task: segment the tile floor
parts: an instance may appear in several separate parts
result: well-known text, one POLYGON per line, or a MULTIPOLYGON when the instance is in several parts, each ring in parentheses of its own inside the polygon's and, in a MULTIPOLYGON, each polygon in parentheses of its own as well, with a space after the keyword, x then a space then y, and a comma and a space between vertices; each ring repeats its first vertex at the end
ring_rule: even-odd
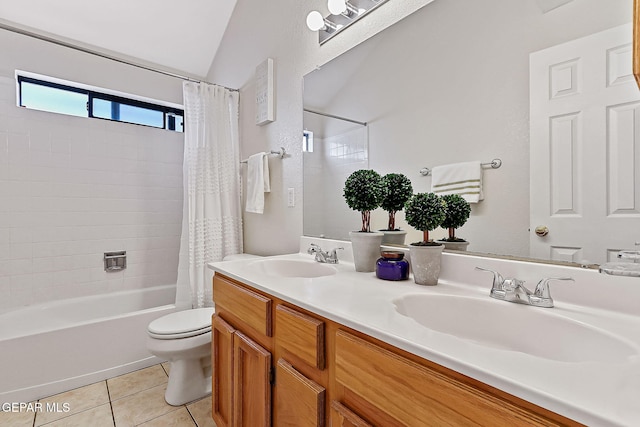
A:
POLYGON ((168 377, 169 364, 159 364, 144 369, 42 399, 37 402, 44 408, 49 407, 55 410, 46 411, 0 412, 0 426, 7 427, 121 427, 132 427, 136 426, 149 427, 216 427, 211 417, 211 401, 209 397, 178 407, 168 405, 163 399, 168 377))

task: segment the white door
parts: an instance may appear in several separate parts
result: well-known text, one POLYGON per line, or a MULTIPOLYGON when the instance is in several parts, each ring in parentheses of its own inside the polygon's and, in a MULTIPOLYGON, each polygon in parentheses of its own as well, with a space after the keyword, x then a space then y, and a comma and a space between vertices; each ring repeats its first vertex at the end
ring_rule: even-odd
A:
POLYGON ((532 257, 574 262, 603 263, 614 258, 620 249, 634 249, 634 243, 640 240, 640 93, 632 75, 632 28, 629 24, 533 53, 530 57, 530 182, 531 194, 530 253, 532 257), (537 226, 547 226, 548 234, 542 238, 534 232, 537 226))

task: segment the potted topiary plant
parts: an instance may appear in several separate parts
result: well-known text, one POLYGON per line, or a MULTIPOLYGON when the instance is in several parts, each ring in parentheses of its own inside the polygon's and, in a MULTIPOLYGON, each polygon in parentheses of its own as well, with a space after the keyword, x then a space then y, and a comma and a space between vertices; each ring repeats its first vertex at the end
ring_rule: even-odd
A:
POLYGON ((429 239, 429 232, 437 228, 444 221, 445 217, 446 204, 442 198, 433 193, 420 193, 415 195, 405 203, 405 218, 408 224, 418 230, 423 232, 423 241, 413 243, 409 246, 411 262, 411 266, 416 284, 425 285, 437 285, 440 269, 441 254, 444 246, 429 239))
POLYGON ((371 272, 375 270, 375 263, 380 254, 380 246, 382 241, 383 233, 371 232, 370 227, 371 211, 380 206, 384 193, 381 175, 373 170, 366 170, 362 169, 352 173, 345 182, 343 195, 349 208, 361 212, 362 226, 360 231, 350 232, 355 268, 358 272, 371 272))
POLYGON ((455 236, 455 230, 466 223, 470 215, 471 210, 470 205, 462 196, 455 194, 441 196, 446 204, 446 214, 445 219, 440 226, 448 229, 448 238, 439 240, 444 244, 445 249, 465 250, 470 243, 465 240, 455 236))
POLYGON ((380 205, 388 214, 388 222, 387 229, 379 230, 384 233, 383 244, 396 244, 403 245, 407 231, 397 229, 395 225, 395 216, 397 212, 402 210, 405 204, 413 194, 413 188, 410 180, 404 174, 390 173, 382 177, 384 192, 384 196, 380 205))

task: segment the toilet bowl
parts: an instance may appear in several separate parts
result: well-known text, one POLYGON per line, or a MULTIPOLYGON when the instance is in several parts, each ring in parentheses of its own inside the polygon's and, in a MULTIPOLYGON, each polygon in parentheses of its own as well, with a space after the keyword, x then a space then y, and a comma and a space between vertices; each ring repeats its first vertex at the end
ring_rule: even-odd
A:
POLYGON ((151 322, 148 327, 147 349, 154 355, 171 363, 165 399, 170 405, 178 406, 197 399, 204 397, 211 392, 211 317, 214 313, 214 308, 199 308, 175 312, 161 317, 151 322))

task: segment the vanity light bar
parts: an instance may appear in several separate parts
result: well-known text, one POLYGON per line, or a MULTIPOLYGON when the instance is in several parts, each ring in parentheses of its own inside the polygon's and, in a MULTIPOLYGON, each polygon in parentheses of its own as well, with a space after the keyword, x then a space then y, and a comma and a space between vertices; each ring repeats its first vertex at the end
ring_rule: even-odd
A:
POLYGON ((324 18, 325 25, 318 29, 319 43, 321 45, 369 13, 388 1, 389 0, 348 0, 347 5, 347 10, 343 13, 336 15, 331 14, 324 18))

